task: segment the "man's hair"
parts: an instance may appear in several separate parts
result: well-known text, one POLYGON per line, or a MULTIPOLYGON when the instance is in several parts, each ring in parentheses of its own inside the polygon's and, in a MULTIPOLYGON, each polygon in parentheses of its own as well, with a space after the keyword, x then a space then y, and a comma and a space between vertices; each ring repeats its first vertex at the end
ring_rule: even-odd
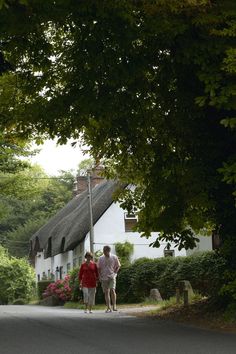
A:
POLYGON ((109 251, 110 252, 111 251, 111 247, 107 245, 103 247, 103 251, 109 251))
POLYGON ((86 252, 85 256, 86 260, 88 256, 89 257, 93 258, 93 254, 90 252, 86 252))

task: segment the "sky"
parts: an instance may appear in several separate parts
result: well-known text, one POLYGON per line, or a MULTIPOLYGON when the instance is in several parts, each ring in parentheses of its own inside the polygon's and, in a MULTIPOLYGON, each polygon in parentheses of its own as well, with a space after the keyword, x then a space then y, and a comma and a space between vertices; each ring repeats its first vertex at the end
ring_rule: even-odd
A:
POLYGON ((73 140, 65 145, 56 146, 56 140, 46 140, 44 144, 39 146, 32 146, 34 148, 42 150, 36 155, 30 158, 30 162, 33 164, 36 163, 43 167, 46 173, 50 175, 57 175, 59 172, 59 170, 65 170, 76 169, 79 163, 84 159, 89 157, 88 153, 85 156, 79 146, 73 147, 70 145, 73 140))

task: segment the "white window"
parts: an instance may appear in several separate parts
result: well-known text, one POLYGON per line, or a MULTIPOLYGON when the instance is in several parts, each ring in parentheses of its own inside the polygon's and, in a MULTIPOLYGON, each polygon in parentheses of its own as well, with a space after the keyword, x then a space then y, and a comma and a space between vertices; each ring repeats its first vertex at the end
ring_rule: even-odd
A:
POLYGON ((174 250, 164 250, 164 257, 174 257, 175 255, 174 250))
POLYGON ((68 274, 71 268, 71 263, 67 263, 67 272, 68 274))
POLYGON ((125 213, 124 216, 125 232, 133 232, 134 230, 134 228, 137 224, 137 216, 133 213, 125 213))
POLYGON ((73 258, 73 267, 74 269, 77 265, 77 258, 73 258))

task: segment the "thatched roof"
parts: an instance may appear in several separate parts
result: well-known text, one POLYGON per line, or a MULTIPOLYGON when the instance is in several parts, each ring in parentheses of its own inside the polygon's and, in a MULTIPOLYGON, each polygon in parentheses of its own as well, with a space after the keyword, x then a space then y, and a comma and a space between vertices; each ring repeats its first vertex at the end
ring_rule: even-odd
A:
MULTIPOLYGON (((83 241, 90 229, 90 221, 88 201, 88 192, 84 191, 81 195, 75 197, 62 209, 32 236, 30 241, 31 245, 30 254, 32 258, 39 251, 44 250, 45 258, 56 255, 60 253, 72 250, 80 243, 83 241)), ((94 187, 92 191, 93 224, 95 224, 107 209, 113 202, 113 193, 119 186, 118 182, 109 180, 111 181, 106 181, 94 187)))

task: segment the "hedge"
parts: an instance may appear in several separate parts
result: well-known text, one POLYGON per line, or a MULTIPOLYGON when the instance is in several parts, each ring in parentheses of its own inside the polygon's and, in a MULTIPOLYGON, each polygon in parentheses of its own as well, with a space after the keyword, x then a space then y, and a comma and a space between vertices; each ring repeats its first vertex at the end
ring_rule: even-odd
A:
MULTIPOLYGON (((207 252, 187 257, 182 257, 170 258, 172 257, 154 259, 140 258, 131 264, 120 269, 117 279, 117 291, 119 303, 130 303, 141 302, 147 298, 152 288, 158 288, 163 298, 167 299, 175 294, 175 290, 180 280, 188 280, 190 281, 194 291, 204 296, 213 297, 218 294, 219 290, 224 284, 224 275, 226 268, 225 260, 214 252, 207 252)), ((80 298, 78 282, 78 274, 79 268, 72 270, 71 275, 72 300, 76 301, 80 298)), ((100 285, 97 290, 96 299, 96 303, 104 303, 104 297, 100 285)))
POLYGON ((145 300, 149 295, 151 288, 158 288, 163 298, 167 299, 175 294, 175 290, 180 280, 188 280, 190 281, 194 291, 204 296, 214 297, 224 283, 224 275, 226 267, 225 260, 217 254, 213 252, 204 253, 187 257, 165 258, 153 259, 140 259, 130 265, 121 269, 117 278, 117 284, 118 302, 139 302, 145 300))

